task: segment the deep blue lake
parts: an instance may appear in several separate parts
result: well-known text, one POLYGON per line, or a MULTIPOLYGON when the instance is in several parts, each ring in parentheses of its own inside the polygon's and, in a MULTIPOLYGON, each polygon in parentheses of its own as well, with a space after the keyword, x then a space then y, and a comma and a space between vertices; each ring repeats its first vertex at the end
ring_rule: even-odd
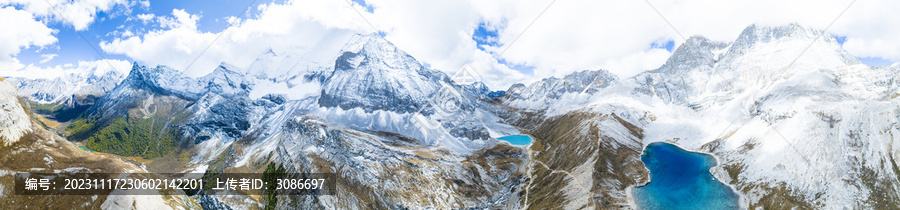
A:
POLYGON ((531 136, 525 135, 508 135, 510 136, 505 136, 497 138, 497 139, 501 140, 506 141, 513 145, 526 145, 530 144, 533 140, 531 136))
POLYGON ((720 182, 709 172, 710 168, 716 165, 715 159, 709 155, 687 151, 675 145, 661 142, 656 142, 648 145, 645 149, 641 159, 650 171, 651 180, 647 185, 633 188, 633 194, 640 209, 739 209, 739 196, 726 185, 720 182))

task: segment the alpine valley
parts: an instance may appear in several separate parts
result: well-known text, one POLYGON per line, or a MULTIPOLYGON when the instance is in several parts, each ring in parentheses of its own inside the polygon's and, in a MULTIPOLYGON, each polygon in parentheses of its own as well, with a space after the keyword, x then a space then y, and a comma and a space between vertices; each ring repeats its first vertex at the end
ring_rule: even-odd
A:
POLYGON ((313 46, 279 52, 271 50, 261 55, 246 69, 223 63, 204 77, 188 77, 172 67, 135 65, 126 73, 102 69, 50 79, 7 78, 0 81, 0 195, 6 207, 75 205, 89 208, 208 209, 249 209, 273 207, 280 209, 451 209, 474 208, 526 209, 632 209, 640 207, 631 190, 652 180, 641 158, 646 145, 664 141, 689 151, 713 155, 716 165, 709 172, 738 195, 740 208, 765 208, 888 209, 900 206, 900 168, 894 156, 900 154, 900 137, 900 98, 900 67, 868 67, 846 52, 831 34, 793 24, 781 26, 750 25, 732 42, 721 42, 694 35, 675 50, 663 66, 623 79, 605 70, 583 70, 560 78, 552 77, 529 84, 517 84, 504 91, 491 91, 466 71, 451 75, 427 67, 379 35, 362 35, 333 28, 313 46), (290 173, 335 173, 334 195, 292 195, 262 196, 174 194, 134 196, 15 196, 11 182, 17 172, 60 172, 261 173, 277 165, 290 173), (534 139, 529 145, 513 145, 496 138, 525 133, 534 139))

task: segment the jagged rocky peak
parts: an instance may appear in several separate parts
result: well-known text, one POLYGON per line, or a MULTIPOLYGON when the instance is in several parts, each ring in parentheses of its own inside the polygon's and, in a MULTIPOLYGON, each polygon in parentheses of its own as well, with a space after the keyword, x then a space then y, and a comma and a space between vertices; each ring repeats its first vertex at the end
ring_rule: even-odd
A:
POLYGON ((783 39, 798 39, 811 40, 819 37, 826 40, 832 40, 836 43, 833 37, 829 36, 822 31, 811 28, 804 27, 795 23, 778 26, 762 26, 757 24, 753 24, 745 28, 735 41, 733 46, 740 47, 749 47, 757 43, 765 43, 783 39))
POLYGON ((478 81, 479 82, 475 82, 468 84, 461 85, 463 89, 470 92, 471 94, 483 99, 487 98, 491 98, 503 95, 505 94, 505 91, 492 91, 487 85, 482 82, 478 81))
POLYGON ((586 89, 591 88, 586 91, 594 91, 599 88, 607 87, 613 82, 617 81, 618 77, 608 71, 600 69, 602 70, 586 70, 575 72, 565 76, 563 79, 565 83, 574 87, 575 88, 579 88, 586 89))
POLYGON ((554 77, 546 78, 528 85, 516 84, 509 88, 505 95, 500 98, 506 104, 515 107, 536 110, 548 108, 554 101, 562 99, 568 94, 571 96, 577 96, 583 94, 582 96, 591 95, 601 90, 617 83, 619 79, 616 75, 604 70, 584 70, 569 74, 561 78, 554 77))
POLYGON ((349 41, 338 58, 335 64, 335 70, 358 70, 358 65, 364 65, 368 63, 381 62, 384 67, 388 67, 392 69, 420 70, 425 68, 420 63, 407 53, 399 49, 389 41, 377 34, 361 35, 357 34, 349 41))
POLYGON ((584 70, 569 74, 561 78, 552 77, 543 79, 519 90, 510 89, 510 92, 514 92, 524 99, 534 99, 546 97, 553 99, 559 99, 563 94, 570 93, 582 92, 591 94, 614 83, 619 77, 604 70, 584 70))
POLYGON ((157 85, 161 83, 164 83, 180 76, 180 72, 166 66, 159 65, 154 68, 150 68, 146 66, 138 64, 137 62, 134 62, 131 70, 125 80, 134 84, 157 85))
POLYGON ((520 93, 520 92, 526 88, 526 87, 524 84, 520 83, 516 83, 512 85, 511 85, 506 92, 507 95, 516 94, 520 93))
POLYGON ((480 82, 475 82, 468 84, 464 84, 460 87, 465 90, 472 94, 477 96, 480 98, 490 98, 491 91, 484 83, 479 81, 480 82))
POLYGON ((682 71, 692 69, 701 66, 706 66, 711 68, 716 62, 719 56, 729 43, 712 41, 702 36, 693 36, 688 39, 680 46, 675 50, 663 66, 658 69, 662 70, 677 71, 682 71))
MULTIPOLYGON (((374 110, 387 110, 401 113, 417 111, 426 101, 431 94, 443 87, 442 83, 451 86, 452 83, 446 75, 438 71, 427 69, 411 56, 376 34, 369 35, 357 35, 348 42, 335 62, 333 72, 325 78, 319 104, 324 107, 339 107, 343 109, 361 108, 368 112, 374 110)), ((459 91, 454 85, 454 90, 459 91)))
POLYGON ((238 72, 238 68, 232 65, 222 62, 214 71, 200 78, 198 78, 201 82, 206 83, 206 89, 210 92, 218 94, 232 95, 242 93, 247 93, 253 84, 252 80, 247 79, 244 74, 238 72))
POLYGON ((830 34, 818 29, 802 26, 793 22, 792 24, 777 26, 763 26, 755 24, 746 27, 733 43, 727 53, 728 55, 726 59, 733 59, 757 51, 761 54, 765 54, 771 56, 778 56, 795 57, 802 55, 809 57, 814 57, 818 60, 836 61, 838 65, 852 65, 861 63, 855 57, 843 49, 834 37, 830 34))
POLYGON ((205 85, 201 84, 196 80, 183 76, 181 72, 166 66, 159 65, 153 68, 147 67, 134 62, 133 67, 127 78, 123 81, 123 85, 128 85, 132 89, 141 89, 165 95, 173 95, 184 98, 193 100, 200 97, 200 91, 205 85))
POLYGON ((236 94, 249 89, 253 83, 245 78, 244 74, 236 71, 237 68, 226 63, 222 63, 212 72, 202 77, 196 78, 187 77, 177 70, 162 65, 151 68, 135 63, 129 75, 122 83, 132 89, 141 89, 165 95, 172 95, 191 100, 196 100, 208 92, 220 94, 236 94))
POLYGON ((205 81, 209 81, 226 80, 224 81, 233 80, 242 80, 246 74, 240 72, 239 68, 225 62, 222 62, 211 72, 197 79, 200 80, 205 81))

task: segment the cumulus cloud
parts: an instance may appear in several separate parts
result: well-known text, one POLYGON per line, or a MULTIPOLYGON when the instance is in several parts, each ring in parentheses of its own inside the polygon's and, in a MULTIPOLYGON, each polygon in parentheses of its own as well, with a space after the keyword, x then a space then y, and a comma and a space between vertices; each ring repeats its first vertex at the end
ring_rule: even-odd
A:
POLYGON ((150 13, 151 14, 140 14, 135 16, 136 19, 142 21, 143 24, 147 24, 152 21, 153 21, 156 16, 154 14, 150 13))
POLYGON ((183 10, 176 9, 172 11, 173 17, 160 21, 166 28, 145 33, 143 36, 133 36, 125 38, 117 38, 109 43, 105 41, 100 43, 101 48, 108 53, 115 53, 127 55, 133 59, 176 67, 182 67, 186 65, 216 37, 217 34, 197 31, 196 22, 200 16, 189 14, 183 10))
POLYGON ((495 89, 504 89, 513 83, 533 81, 544 77, 559 76, 580 70, 606 68, 615 73, 628 76, 663 63, 668 51, 650 48, 650 43, 676 36, 642 1, 607 2, 595 1, 560 1, 547 8, 551 1, 458 1, 450 2, 369 0, 374 9, 372 16, 376 26, 387 32, 387 38, 414 56, 438 69, 451 72, 463 65, 482 66, 477 68, 484 76, 488 85, 495 89), (481 46, 484 50, 477 48, 473 32, 480 24, 497 30, 497 37, 486 37, 487 41, 496 41, 497 46, 481 46), (534 67, 533 72, 522 72, 511 70, 509 65, 499 64, 500 59, 503 63, 534 67))
POLYGON ((430 64, 433 68, 447 72, 452 73, 467 65, 471 67, 483 77, 488 86, 497 89, 507 87, 512 84, 527 79, 524 74, 499 63, 489 52, 479 50, 473 37, 474 29, 482 22, 486 15, 481 13, 473 2, 461 1, 419 1, 413 0, 391 1, 370 0, 366 3, 375 6, 370 18, 378 28, 386 33, 386 38, 421 61, 430 64))
POLYGON ((14 57, 24 48, 35 46, 46 46, 54 43, 58 40, 54 35, 56 31, 48 27, 43 23, 34 19, 30 13, 16 9, 12 7, 2 7, 0 10, 0 25, 4 30, 0 30, 0 68, 5 69, 18 69, 24 66, 14 57))
MULTIPOLYGON (((62 0, 38 1, 13 0, 0 0, 0 5, 4 6, 0 10, 0 27, 7 30, 0 30, 0 75, 5 76, 46 77, 54 77, 60 75, 63 69, 68 68, 64 65, 46 68, 37 67, 33 64, 23 64, 16 57, 22 49, 37 47, 44 48, 57 42, 55 35, 58 31, 47 26, 48 22, 68 20, 64 25, 73 24, 75 30, 84 30, 93 22, 98 12, 111 10, 115 5, 128 3, 124 0, 66 1, 62 0), (51 8, 50 4, 57 5, 51 8)), ((41 54, 41 60, 37 63, 44 64, 57 57, 57 54, 41 54)), ((101 61, 84 61, 77 66, 84 66, 84 62, 96 63, 101 61)), ((102 61, 103 65, 110 66, 106 61, 102 61)), ((118 64, 123 62, 116 60, 118 64)))
POLYGON ((80 1, 58 0, 48 0, 44 1, 38 0, 0 0, 0 5, 20 5, 24 10, 37 16, 72 25, 78 31, 87 29, 89 25, 95 21, 97 13, 103 11, 109 11, 117 5, 123 5, 127 6, 130 3, 126 0, 100 0, 80 1))
POLYGON ((42 54, 41 57, 43 59, 38 62, 42 64, 48 62, 57 56, 59 55, 55 54, 42 54))
POLYGON ((149 0, 142 0, 138 2, 141 6, 144 9, 148 9, 150 8, 150 4, 149 0))
POLYGON ((848 37, 843 46, 847 51, 856 56, 863 57, 878 57, 895 62, 900 62, 900 42, 900 13, 896 12, 900 9, 900 2, 896 1, 861 1, 854 3, 853 7, 849 9, 843 17, 837 21, 830 31, 836 34, 848 37))
POLYGON ((197 21, 202 17, 177 9, 173 10, 171 16, 156 16, 163 28, 150 31, 142 35, 124 38, 120 37, 110 41, 101 41, 100 46, 106 53, 121 54, 150 65, 164 65, 183 70, 190 76, 201 76, 213 70, 222 61, 241 67, 246 67, 261 54, 270 48, 302 48, 311 46, 333 29, 343 29, 366 33, 374 32, 347 3, 340 1, 327 1, 303 0, 289 2, 285 4, 270 4, 259 6, 260 15, 255 18, 241 20, 229 18, 233 25, 218 33, 202 32, 197 29, 197 21))
MULTIPOLYGON (((558 1, 548 8, 551 0, 446 1, 366 0, 364 6, 353 4, 365 20, 344 1, 312 1, 298 0, 280 4, 268 4, 260 6, 257 18, 227 17, 228 23, 235 25, 217 33, 200 32, 195 27, 200 16, 176 10, 169 16, 155 18, 164 28, 133 37, 122 37, 101 43, 102 49, 109 53, 123 54, 143 62, 169 65, 175 68, 185 68, 208 45, 209 49, 187 72, 199 75, 212 70, 221 60, 244 67, 268 47, 293 46, 307 46, 331 29, 337 28, 369 33, 374 31, 369 23, 383 33, 387 39, 431 67, 451 73, 466 65, 476 69, 492 89, 504 89, 513 83, 528 82, 551 76, 560 76, 584 69, 606 69, 624 78, 662 65, 669 55, 668 51, 652 47, 653 43, 675 42, 675 48, 684 41, 683 37, 702 35, 714 40, 731 41, 749 24, 776 25, 795 23, 824 30, 853 0, 797 1, 758 0, 717 1, 713 0, 649 1, 659 13, 644 1, 602 1, 574 0, 558 1), (481 25, 497 31, 495 37, 476 37, 474 32, 481 25), (533 70, 521 72, 510 68, 526 67, 533 70), (474 39, 493 43, 481 47, 474 39), (220 34, 219 40, 209 45, 220 34)), ((837 20, 828 32, 847 37, 844 47, 855 56, 884 58, 893 62, 900 61, 900 25, 900 2, 885 0, 858 1, 837 20)))
MULTIPOLYGON (((548 8, 551 0, 441 2, 437 3, 417 1, 413 2, 378 0, 370 0, 366 2, 374 7, 374 24, 385 30, 389 39, 415 56, 439 69, 453 69, 464 63, 472 61, 479 52, 466 37, 483 21, 498 28, 496 47, 484 47, 496 58, 511 63, 535 67, 533 75, 525 75, 527 81, 550 76, 560 76, 583 69, 605 69, 624 77, 661 66, 669 55, 667 51, 650 47, 652 43, 675 41, 676 47, 684 41, 682 36, 702 35, 718 41, 732 41, 749 24, 776 25, 795 23, 824 30, 853 0, 801 1, 786 2, 773 0, 751 1, 747 0, 731 1, 701 0, 666 1, 649 0, 659 13, 644 1, 558 1, 548 8), (535 20, 545 8, 545 13, 535 20)), ((900 9, 900 2, 883 0, 855 2, 827 32, 848 37, 844 47, 855 56, 884 58, 894 61, 900 60, 900 26, 900 13, 892 12, 900 9)), ((506 81, 494 81, 498 86, 502 89, 506 81)), ((514 73, 511 78, 520 79, 514 73)))

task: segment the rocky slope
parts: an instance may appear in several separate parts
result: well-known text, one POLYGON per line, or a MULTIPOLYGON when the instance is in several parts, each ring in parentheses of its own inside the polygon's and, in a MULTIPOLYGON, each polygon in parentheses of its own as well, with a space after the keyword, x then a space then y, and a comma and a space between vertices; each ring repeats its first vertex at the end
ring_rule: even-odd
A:
POLYGON ((164 196, 144 195, 140 196, 126 195, 15 195, 13 188, 16 173, 57 173, 61 172, 76 173, 147 173, 142 169, 122 159, 102 154, 89 152, 79 149, 71 142, 45 129, 45 125, 36 120, 28 108, 20 104, 15 94, 16 90, 10 81, 0 80, 0 103, 4 109, 0 114, 0 129, 4 134, 0 140, 0 187, 0 206, 7 208, 32 208, 39 207, 50 208, 115 209, 130 208, 138 206, 149 209, 189 209, 200 207, 182 193, 164 196))
MULTIPOLYGON (((501 123, 501 119, 491 113, 502 109, 484 101, 442 72, 425 68, 413 58, 377 35, 359 35, 336 32, 336 37, 343 37, 343 45, 329 44, 306 50, 317 53, 332 52, 334 56, 313 55, 304 57, 307 53, 265 53, 248 69, 237 69, 224 63, 208 75, 196 78, 183 76, 179 71, 162 66, 152 68, 136 64, 125 79, 85 111, 83 117, 68 127, 69 139, 84 142, 91 149, 129 156, 138 156, 153 159, 144 166, 155 172, 194 171, 212 173, 227 171, 262 171, 267 164, 280 164, 292 172, 334 173, 340 175, 337 186, 341 194, 333 196, 283 197, 277 205, 285 207, 361 208, 430 207, 439 208, 516 206, 510 200, 523 183, 527 157, 525 149, 503 144, 493 138, 518 132, 514 126, 501 123), (139 149, 115 147, 121 142, 139 149), (330 66, 319 61, 333 57, 330 66)), ((195 196, 202 206, 263 207, 259 197, 195 196)))
MULTIPOLYGON (((733 42, 718 42, 694 35, 678 48, 664 65, 629 78, 620 78, 604 70, 580 71, 561 78, 547 78, 529 85, 515 84, 499 96, 478 83, 464 84, 466 72, 450 75, 428 68, 378 35, 362 35, 336 30, 311 47, 262 54, 247 70, 223 64, 207 76, 192 78, 166 66, 150 67, 135 64, 128 76, 92 104, 67 130, 68 138, 105 152, 151 159, 139 166, 154 172, 262 172, 270 163, 282 166, 290 172, 335 173, 336 195, 302 196, 276 196, 278 208, 533 208, 597 209, 634 208, 629 188, 651 180, 639 157, 645 145, 663 140, 687 149, 716 155, 720 165, 712 170, 717 178, 733 186, 741 195, 744 208, 888 208, 900 205, 900 177, 893 134, 900 120, 897 79, 900 68, 867 67, 845 52, 830 34, 796 25, 771 27, 751 25, 733 42), (517 133, 529 133, 536 141, 527 147, 511 146, 494 138, 517 133)), ((258 196, 192 196, 204 207, 256 208, 268 205, 258 196)), ((5 138, 26 135, 29 130, 12 116, 2 122, 17 128, 3 133, 5 138)))
MULTIPOLYGON (((897 131, 897 86, 894 82, 898 68, 867 67, 843 50, 833 37, 820 31, 795 25, 771 27, 751 25, 733 42, 715 42, 699 36, 692 37, 675 51, 664 66, 623 80, 590 94, 568 90, 584 82, 567 77, 563 79, 547 79, 528 86, 512 86, 503 102, 522 113, 509 119, 533 126, 533 131, 553 131, 551 137, 583 133, 591 129, 575 129, 559 134, 555 131, 565 131, 576 123, 602 122, 599 117, 583 119, 571 116, 605 116, 618 116, 619 125, 600 126, 597 131, 614 130, 618 126, 626 126, 643 145, 658 141, 674 143, 689 149, 718 155, 720 166, 712 170, 719 179, 734 186, 742 194, 744 207, 805 208, 883 208, 900 204, 900 173, 893 158, 897 151, 892 133, 897 131), (550 97, 534 93, 562 93, 562 96, 550 97), (569 123, 553 125, 561 119, 572 119, 569 123)), ((590 182, 591 186, 605 186, 600 192, 627 196, 621 186, 626 183, 642 183, 641 177, 616 177, 617 183, 590 182)), ((642 146, 631 146, 618 162, 638 159, 642 146)), ((565 156, 579 150, 574 149, 545 154, 552 157, 565 156)), ((561 201, 588 203, 586 198, 569 198, 557 196, 561 201)), ((628 138, 619 137, 610 142, 628 146, 628 138)), ((562 168, 564 172, 578 174, 578 169, 562 168)), ((566 185, 585 185, 569 180, 566 185)), ((596 138, 600 144, 609 138, 596 138)), ((641 174, 642 170, 634 170, 631 174, 641 174)))

